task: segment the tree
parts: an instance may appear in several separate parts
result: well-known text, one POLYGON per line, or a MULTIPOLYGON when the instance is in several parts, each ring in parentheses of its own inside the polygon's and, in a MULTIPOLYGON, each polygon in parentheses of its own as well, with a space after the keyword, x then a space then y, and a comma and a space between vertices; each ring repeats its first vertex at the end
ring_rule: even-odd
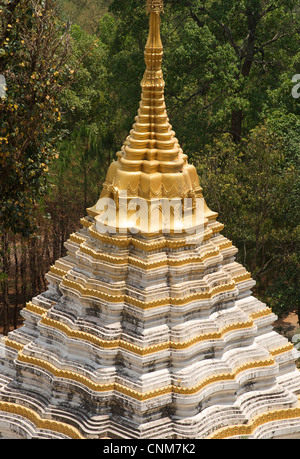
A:
POLYGON ((171 0, 166 2, 179 9, 185 8, 191 18, 200 30, 207 27, 224 47, 227 43, 232 49, 236 59, 230 63, 235 66, 235 89, 232 94, 231 109, 231 124, 230 131, 235 141, 240 141, 243 134, 243 122, 250 112, 257 112, 259 108, 259 99, 264 100, 264 92, 269 84, 275 82, 271 78, 277 74, 273 71, 276 66, 281 72, 285 67, 287 58, 291 61, 293 54, 298 52, 297 44, 300 34, 300 20, 297 10, 298 0, 271 0, 267 1, 259 0, 244 0, 240 1, 232 0, 185 0, 181 1, 171 0), (290 52, 284 53, 282 48, 286 48, 290 52))
POLYGON ((94 35, 99 25, 99 22, 102 17, 107 11, 110 0, 61 0, 61 7, 62 17, 68 20, 73 24, 79 25, 86 33, 94 35))
MULTIPOLYGON (((213 137, 216 133, 229 132, 237 142, 259 123, 265 106, 272 103, 267 92, 280 84, 279 76, 289 68, 290 79, 294 73, 298 73, 296 56, 299 52, 300 17, 297 11, 298 0, 225 0, 165 0, 165 14, 162 19, 162 32, 165 55, 163 64, 166 77, 166 92, 174 126, 180 138, 189 139, 192 126, 196 128, 192 135, 192 142, 203 142, 203 135, 213 137)), ((118 35, 123 44, 123 53, 128 46, 125 36, 131 34, 135 37, 132 41, 132 49, 127 59, 132 67, 138 65, 139 59, 132 66, 132 59, 136 55, 137 41, 147 27, 144 10, 144 3, 131 0, 112 0, 111 11, 121 20, 118 35)))
MULTIPOLYGON (((300 74, 299 29, 299 7, 296 0, 240 0, 164 0, 166 15, 162 15, 162 38, 164 49, 163 67, 166 84, 165 89, 168 113, 182 147, 197 168, 210 207, 218 211, 225 225, 225 233, 238 246, 240 259, 257 280, 257 291, 280 313, 297 308, 299 268, 299 230, 296 216, 299 215, 299 203, 295 196, 299 195, 299 122, 299 102, 291 96, 293 74, 300 74)), ((142 52, 147 32, 144 4, 136 0, 113 0, 110 9, 116 19, 114 37, 110 44, 110 64, 116 79, 112 82, 118 95, 120 107, 127 107, 128 123, 134 117, 139 96, 137 75, 141 75, 144 68, 142 52), (128 74, 133 76, 128 82, 128 74)))
MULTIPOLYGON (((195 159, 209 206, 219 212, 219 218, 225 225, 224 233, 239 247, 238 260, 245 265, 257 282, 256 291, 279 315, 299 309, 299 255, 300 237, 299 227, 300 207, 296 196, 299 196, 299 166, 290 158, 288 148, 292 143, 290 138, 280 126, 278 118, 271 121, 258 127, 237 146, 228 134, 219 138, 201 154, 195 154, 195 159)), ((299 120, 298 127, 294 125, 295 119, 285 120, 285 129, 299 133, 299 120)))
POLYGON ((0 233, 2 240, 1 250, 3 278, 2 287, 4 302, 4 333, 7 332, 8 291, 9 247, 8 238, 10 232, 28 237, 34 234, 36 230, 34 212, 41 196, 47 193, 47 173, 49 165, 57 156, 55 145, 57 134, 53 128, 61 117, 57 103, 58 93, 72 80, 72 69, 68 68, 67 61, 71 50, 69 29, 61 25, 56 14, 56 0, 2 0, 0 11, 0 73, 4 75, 7 86, 5 97, 0 100, 0 143, 1 147, 0 158, 0 233))
MULTIPOLYGON (((72 60, 76 78, 61 94, 59 100, 62 116, 61 131, 62 137, 57 147, 60 152, 60 157, 49 169, 52 182, 55 186, 58 194, 63 182, 68 183, 68 187, 63 187, 65 195, 70 199, 76 195, 81 209, 81 217, 85 214, 87 205, 92 205, 98 199, 103 181, 113 156, 119 147, 118 142, 120 130, 118 126, 119 112, 114 103, 115 96, 109 85, 109 68, 107 64, 109 58, 106 44, 92 35, 87 34, 80 26, 74 25, 71 30, 73 47, 72 60)), ((55 199, 55 192, 50 195, 55 199)), ((56 203, 60 205, 61 199, 56 203)))
MULTIPOLYGON (((45 259, 45 271, 50 262, 64 254, 64 241, 77 227, 87 205, 93 205, 98 196, 108 167, 132 126, 141 95, 140 84, 145 67, 143 52, 148 32, 145 2, 140 0, 108 0, 103 2, 96 0, 86 0, 84 12, 78 0, 63 0, 60 20, 57 11, 51 10, 54 0, 44 3, 50 11, 32 9, 44 6, 41 0, 1 0, 1 33, 0 64, 7 83, 6 98, 1 101, 0 146, 0 222, 2 235, 0 279, 4 298, 8 297, 6 272, 16 264, 13 270, 22 282, 19 289, 22 301, 43 283, 35 252, 45 259), (26 237, 36 232, 39 225, 39 238, 27 244, 13 237, 8 231, 21 233, 26 237), (30 278, 26 263, 32 265, 32 284, 25 281, 30 278), (90 24, 90 13, 95 11, 96 22, 90 24)), ((162 16, 162 37, 165 51, 163 63, 167 109, 181 146, 198 169, 205 196, 211 208, 218 211, 225 226, 225 233, 239 249, 239 260, 250 270, 257 281, 257 291, 277 312, 281 313, 297 307, 299 267, 299 134, 299 101, 291 97, 292 75, 300 73, 300 59, 297 9, 295 0, 240 0, 164 0, 166 14, 162 16)), ((9 320, 4 309, 4 320, 9 320)))
POLYGON ((10 230, 29 236, 33 230, 33 214, 35 203, 47 190, 47 172, 49 164, 56 158, 57 154, 54 147, 57 135, 53 128, 62 119, 57 104, 58 95, 71 80, 73 71, 66 64, 71 50, 69 29, 63 29, 55 13, 56 0, 21 0, 13 2, 5 1, 1 11, 0 71, 5 77, 7 85, 6 98, 2 99, 0 107, 1 113, 0 127, 1 139, 0 170, 0 233, 10 230))

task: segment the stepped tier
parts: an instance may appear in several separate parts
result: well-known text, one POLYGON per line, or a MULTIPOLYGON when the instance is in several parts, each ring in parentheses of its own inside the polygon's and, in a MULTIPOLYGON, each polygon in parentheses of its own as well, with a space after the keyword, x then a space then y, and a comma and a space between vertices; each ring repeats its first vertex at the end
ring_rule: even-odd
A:
MULTIPOLYGON (((100 438, 106 436, 128 438, 221 438, 246 435, 261 438, 273 438, 278 430, 278 436, 298 437, 299 425, 300 374, 295 368, 296 350, 285 338, 274 332, 272 325, 276 318, 272 311, 250 294, 254 283, 249 273, 235 260, 236 250, 232 243, 219 233, 211 230, 211 237, 198 243, 195 236, 187 244, 170 237, 143 238, 137 235, 122 239, 122 247, 118 237, 95 234, 93 217, 86 217, 80 231, 72 235, 66 244, 68 255, 57 261, 48 274, 49 289, 29 302, 22 313, 25 319, 24 325, 4 338, 1 349, 2 356, 0 404, 2 436, 12 428, 16 437, 37 438, 100 438)), ((211 221, 210 225, 215 228, 217 222, 211 221)))
POLYGON ((159 29, 162 0, 147 0, 150 17, 150 31, 145 53, 146 70, 142 83, 142 98, 135 124, 121 151, 109 169, 101 196, 117 212, 113 220, 102 218, 108 210, 96 204, 81 221, 81 228, 66 241, 67 255, 57 261, 46 276, 49 283, 47 291, 32 299, 23 310, 24 325, 4 338, 0 344, 0 433, 3 438, 139 438, 252 438, 300 438, 300 374, 295 365, 298 353, 288 340, 274 331, 273 326, 276 317, 268 307, 253 296, 251 290, 255 283, 244 267, 236 261, 237 248, 221 233, 224 226, 217 221, 218 215, 207 207, 195 168, 189 164, 179 145, 168 119, 164 99, 164 83, 161 68, 162 50, 159 29), (201 222, 193 219, 185 229, 173 208, 167 232, 160 213, 153 218, 155 231, 133 231, 130 211, 131 198, 140 198, 147 203, 173 199, 178 206, 188 199, 193 218, 197 215, 198 199, 202 204, 201 222))

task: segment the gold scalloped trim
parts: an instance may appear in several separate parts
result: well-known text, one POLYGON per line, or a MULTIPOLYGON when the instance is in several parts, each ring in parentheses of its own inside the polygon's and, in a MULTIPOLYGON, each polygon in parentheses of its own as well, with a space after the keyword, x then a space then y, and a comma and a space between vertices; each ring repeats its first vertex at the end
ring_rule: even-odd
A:
POLYGON ((40 306, 38 306, 34 304, 30 301, 26 303, 26 308, 23 310, 27 310, 41 316, 47 312, 49 310, 40 306))
POLYGON ((270 353, 273 357, 286 352, 290 351, 294 349, 294 345, 291 343, 289 343, 285 345, 275 349, 269 351, 270 353))
POLYGON ((0 401, 0 411, 23 417, 33 423, 38 429, 49 430, 59 433, 63 434, 73 439, 84 439, 84 438, 77 429, 69 425, 62 422, 49 419, 44 419, 39 416, 36 412, 31 409, 18 404, 13 403, 9 402, 4 402, 0 401))
MULTIPOLYGON (((222 339, 224 335, 232 331, 238 331, 253 327, 254 323, 252 319, 244 322, 235 323, 225 326, 217 332, 206 333, 197 336, 187 341, 181 342, 174 342, 170 341, 150 346, 144 348, 122 340, 115 340, 109 341, 103 340, 94 335, 81 331, 72 329, 67 325, 56 320, 50 318, 46 316, 47 310, 37 306, 29 302, 26 307, 26 309, 40 315, 42 324, 61 331, 71 338, 81 339, 90 343, 106 349, 122 348, 133 352, 139 355, 146 355, 167 349, 184 350, 198 343, 209 340, 217 340, 222 339)), ((285 345, 269 351, 272 356, 275 356, 293 349, 294 347, 292 343, 289 343, 285 345)), ((23 349, 23 345, 15 342, 6 338, 6 344, 18 350, 23 349)), ((270 308, 266 308, 259 312, 259 317, 270 315, 272 312, 270 308)), ((258 313, 253 313, 252 316, 257 318, 258 313)))
POLYGON ((96 392, 106 392, 115 391, 132 397, 140 401, 142 401, 162 395, 172 393, 172 386, 168 386, 163 388, 154 390, 147 393, 142 393, 130 388, 124 386, 118 383, 114 383, 102 384, 96 383, 87 377, 69 370, 63 370, 44 360, 34 357, 25 355, 21 350, 18 355, 17 361, 40 367, 53 375, 53 376, 66 379, 77 382, 96 392))
POLYGON ((38 315, 42 315, 47 312, 47 309, 40 306, 33 304, 31 301, 26 303, 26 307, 25 310, 28 310, 38 315))
POLYGON ((179 260, 167 258, 168 259, 151 262, 139 260, 131 256, 127 256, 119 257, 101 253, 95 251, 89 247, 81 246, 80 248, 80 252, 93 257, 96 260, 108 262, 117 265, 125 265, 127 264, 141 268, 147 271, 153 269, 161 267, 178 267, 186 265, 192 263, 199 263, 203 262, 208 259, 220 255, 220 250, 216 248, 207 252, 202 255, 195 256, 191 257, 187 257, 179 260))
MULTIPOLYGON (((90 256, 97 260, 119 265, 129 264, 143 269, 147 271, 155 268, 168 266, 173 267, 177 267, 184 266, 191 263, 202 263, 208 259, 219 255, 222 250, 232 247, 232 241, 227 241, 220 244, 216 244, 216 248, 203 254, 185 258, 179 260, 170 258, 153 262, 150 262, 139 260, 131 256, 115 256, 97 252, 91 248, 81 245, 87 240, 74 233, 70 236, 70 240, 80 245, 80 252, 90 256)), ((63 277, 68 272, 54 266, 50 268, 50 273, 63 277)), ((166 242, 160 241, 161 248, 166 242)), ((122 240, 122 244, 130 243, 130 242, 122 240)), ((141 242, 135 242, 139 245, 141 242)), ((150 243, 141 243, 145 245, 150 243)), ((180 244, 184 242, 181 240, 180 244)))
POLYGON ((82 237, 75 233, 74 233, 70 235, 69 239, 73 242, 74 242, 79 245, 80 245, 86 241, 86 238, 82 237))
POLYGON ((250 316, 253 320, 258 319, 265 316, 273 314, 272 309, 268 307, 264 308, 264 309, 251 313, 250 316))
POLYGON ((149 302, 142 301, 124 294, 122 295, 113 295, 94 289, 87 288, 75 281, 72 281, 64 277, 69 271, 64 271, 54 266, 50 267, 50 273, 54 274, 61 277, 62 281, 61 285, 65 287, 70 288, 81 294, 81 296, 98 298, 112 303, 118 303, 125 302, 133 306, 139 307, 141 309, 145 310, 157 307, 166 306, 170 304, 174 306, 183 306, 193 301, 202 300, 210 300, 216 295, 222 293, 233 291, 235 290, 237 284, 251 279, 251 274, 247 273, 233 278, 231 283, 215 287, 205 292, 200 292, 186 296, 182 298, 166 298, 158 300, 154 300, 149 302))
MULTIPOLYGON (((169 349, 179 350, 183 350, 201 342, 209 340, 218 340, 223 339, 224 335, 232 331, 245 330, 243 329, 252 328, 254 324, 253 320, 259 317, 260 318, 272 314, 272 310, 270 308, 266 308, 260 311, 251 314, 249 320, 245 322, 234 323, 224 327, 217 332, 205 333, 183 342, 174 342, 170 341, 150 346, 144 348, 122 340, 117 340, 109 341, 103 340, 94 335, 81 331, 72 329, 67 325, 56 320, 49 318, 45 315, 47 313, 47 309, 45 309, 28 302, 26 306, 26 309, 40 315, 41 317, 41 323, 45 325, 61 331, 69 337, 86 341, 94 345, 108 349, 121 348, 142 356, 169 349)), ((294 347, 291 342, 287 344, 268 352, 273 356, 292 350, 294 347)), ((14 347, 15 342, 7 339, 7 343, 10 347, 14 347)), ((23 346, 16 343, 15 346, 23 346)), ((15 347, 16 349, 20 350, 20 347, 15 347)))
POLYGON ((55 275, 61 278, 63 278, 69 271, 70 270, 66 271, 61 269, 56 267, 57 266, 51 266, 50 269, 50 273, 55 275))
POLYGON ((175 385, 173 388, 173 392, 182 395, 192 395, 198 392, 207 386, 216 382, 227 381, 234 381, 237 376, 242 372, 246 371, 250 369, 256 369, 264 367, 274 366, 275 362, 273 358, 263 360, 248 362, 237 367, 234 371, 226 373, 222 373, 217 375, 213 375, 204 379, 196 386, 189 388, 176 387, 175 385))
POLYGON ((69 280, 64 277, 60 285, 74 290, 82 296, 87 297, 92 297, 112 303, 126 303, 144 310, 152 309, 153 308, 172 305, 173 306, 182 306, 194 301, 203 300, 211 300, 215 295, 228 292, 233 292, 237 286, 234 281, 228 284, 217 286, 205 292, 199 292, 180 298, 165 298, 148 302, 142 301, 125 294, 119 295, 113 295, 93 289, 87 288, 77 282, 69 280))
POLYGON ((212 434, 207 437, 207 439, 224 439, 239 436, 252 435, 258 427, 271 422, 286 420, 296 419, 300 418, 300 407, 291 408, 278 410, 274 410, 264 414, 258 415, 249 423, 246 425, 238 425, 225 427, 216 431, 212 434))
POLYGON ((90 228, 93 224, 94 223, 88 220, 84 217, 80 219, 80 221, 83 227, 88 228, 90 228))
POLYGON ((220 244, 215 244, 218 245, 220 251, 225 249, 233 247, 233 245, 232 241, 229 240, 220 244))
POLYGON ((214 375, 205 379, 195 386, 193 387, 180 387, 172 385, 157 389, 148 392, 142 393, 138 391, 127 387, 119 383, 98 384, 87 377, 69 370, 63 370, 58 368, 54 365, 42 359, 23 354, 23 352, 19 351, 17 361, 40 367, 41 368, 51 373, 53 376, 70 380, 77 382, 96 392, 104 392, 115 391, 131 397, 139 401, 144 401, 163 395, 170 395, 174 393, 182 395, 194 395, 208 385, 217 382, 230 380, 234 381, 236 376, 240 373, 250 369, 255 369, 272 366, 276 363, 273 358, 249 362, 239 366, 234 371, 217 375, 214 375))
MULTIPOLYGON (((142 241, 130 236, 121 238, 99 233, 94 227, 94 223, 90 221, 83 217, 80 221, 83 226, 88 229, 90 233, 93 238, 99 240, 104 243, 124 248, 132 245, 136 248, 146 251, 152 251, 158 249, 165 249, 163 248, 173 249, 180 248, 189 245, 193 246, 199 244, 196 242, 189 242, 186 238, 173 240, 169 239, 158 240, 147 242, 142 241)), ((224 224, 218 222, 210 228, 206 229, 206 231, 202 238, 203 242, 209 240, 213 234, 220 233, 224 228, 224 224)), ((225 247, 226 242, 222 248, 227 248, 232 246, 231 240, 225 247)), ((72 235, 74 242, 77 242, 74 237, 74 235, 72 235)))
POLYGON ((8 339, 10 338, 4 337, 5 345, 18 351, 19 351, 23 350, 24 346, 24 345, 15 341, 8 339))
POLYGON ((212 230, 213 234, 219 233, 224 229, 225 225, 221 223, 218 223, 218 224, 214 226, 211 228, 210 229, 212 230))
MULTIPOLYGON (((141 356, 145 356, 153 353, 170 349, 179 350, 187 349, 192 346, 199 343, 210 340, 221 340, 228 332, 242 330, 253 327, 255 319, 265 317, 272 314, 272 310, 268 307, 249 315, 249 320, 244 322, 234 323, 224 327, 217 332, 205 333, 183 342, 174 342, 170 341, 150 346, 144 348, 122 340, 105 341, 89 333, 77 330, 73 330, 67 325, 46 316, 47 310, 28 301, 26 309, 41 316, 41 324, 54 328, 63 332, 69 337, 86 341, 94 345, 107 349, 111 349, 120 348, 134 353, 141 356)), ((291 342, 281 347, 269 350, 271 356, 275 356, 295 349, 291 342)), ((17 350, 23 349, 23 345, 7 338, 5 340, 7 345, 17 350)))
POLYGON ((111 263, 115 265, 124 265, 128 264, 129 258, 128 256, 114 256, 102 253, 97 252, 90 248, 89 247, 81 246, 79 250, 80 252, 90 256, 94 259, 96 260, 103 261, 111 263))
MULTIPOLYGON (((196 241, 190 241, 186 238, 173 240, 164 238, 159 240, 155 240, 150 242, 145 242, 132 237, 115 237, 100 233, 93 228, 93 224, 89 224, 89 231, 92 237, 99 240, 104 243, 123 248, 127 248, 129 245, 133 245, 136 248, 140 249, 144 251, 153 251, 158 249, 162 249, 166 248, 171 249, 181 248, 187 246, 197 246, 199 243, 196 241)), ((206 232, 208 233, 201 239, 205 241, 211 238, 213 232, 212 228, 206 232)))
POLYGON ((232 277, 233 280, 236 284, 239 283, 249 280, 251 280, 251 273, 247 272, 241 275, 235 276, 232 277))
POLYGON ((144 348, 122 340, 114 340, 110 341, 101 339, 86 332, 73 330, 67 325, 56 320, 49 318, 44 315, 41 320, 41 324, 51 327, 62 332, 71 338, 80 339, 105 349, 122 349, 130 351, 138 355, 143 356, 166 350, 182 350, 187 349, 192 346, 199 343, 210 340, 218 340, 222 339, 224 335, 232 331, 242 330, 253 327, 253 321, 249 321, 240 323, 234 323, 223 328, 218 332, 206 333, 202 335, 199 335, 185 342, 174 342, 170 341, 149 346, 144 348))

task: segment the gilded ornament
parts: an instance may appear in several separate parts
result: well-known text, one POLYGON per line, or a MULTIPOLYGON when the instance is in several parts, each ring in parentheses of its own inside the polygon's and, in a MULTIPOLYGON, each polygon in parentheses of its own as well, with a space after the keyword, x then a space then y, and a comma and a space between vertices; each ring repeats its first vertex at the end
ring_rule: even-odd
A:
POLYGON ((153 12, 158 13, 156 12, 160 13, 164 12, 163 0, 147 0, 147 12, 149 13, 153 12))

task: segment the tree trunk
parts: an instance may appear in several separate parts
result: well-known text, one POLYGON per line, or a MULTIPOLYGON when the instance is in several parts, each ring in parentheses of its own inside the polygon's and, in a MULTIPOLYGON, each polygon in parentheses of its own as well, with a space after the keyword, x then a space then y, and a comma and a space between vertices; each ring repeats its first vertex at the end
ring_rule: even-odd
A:
POLYGON ((231 119, 231 133, 232 137, 235 142, 239 142, 241 140, 242 134, 242 125, 243 115, 242 110, 235 110, 232 112, 231 119))
POLYGON ((3 324, 2 322, 3 328, 3 335, 7 335, 9 331, 9 267, 10 263, 9 256, 9 245, 8 236, 5 232, 2 237, 2 264, 3 276, 2 283, 3 305, 3 324))
MULTIPOLYGON (((246 51, 239 56, 241 65, 240 72, 237 78, 244 77, 249 77, 251 69, 253 64, 256 51, 255 47, 256 33, 257 26, 259 21, 255 16, 251 10, 247 10, 248 34, 247 38, 246 51)), ((242 129, 243 113, 241 109, 239 110, 233 110, 231 118, 231 134, 235 142, 239 142, 242 137, 242 129)))
POLYGON ((23 240, 21 243, 21 265, 20 269, 21 279, 21 289, 22 295, 23 307, 27 306, 26 305, 27 297, 27 252, 26 243, 25 245, 23 240))
POLYGON ((36 252, 37 248, 36 239, 34 236, 30 241, 29 258, 30 277, 31 283, 31 297, 34 297, 37 292, 37 283, 38 285, 37 279, 38 275, 37 271, 36 258, 36 252))
POLYGON ((15 303, 14 308, 13 323, 14 329, 16 329, 18 325, 18 316, 19 296, 19 262, 18 257, 16 240, 16 236, 14 236, 14 243, 13 241, 14 248, 14 252, 15 272, 15 303))

